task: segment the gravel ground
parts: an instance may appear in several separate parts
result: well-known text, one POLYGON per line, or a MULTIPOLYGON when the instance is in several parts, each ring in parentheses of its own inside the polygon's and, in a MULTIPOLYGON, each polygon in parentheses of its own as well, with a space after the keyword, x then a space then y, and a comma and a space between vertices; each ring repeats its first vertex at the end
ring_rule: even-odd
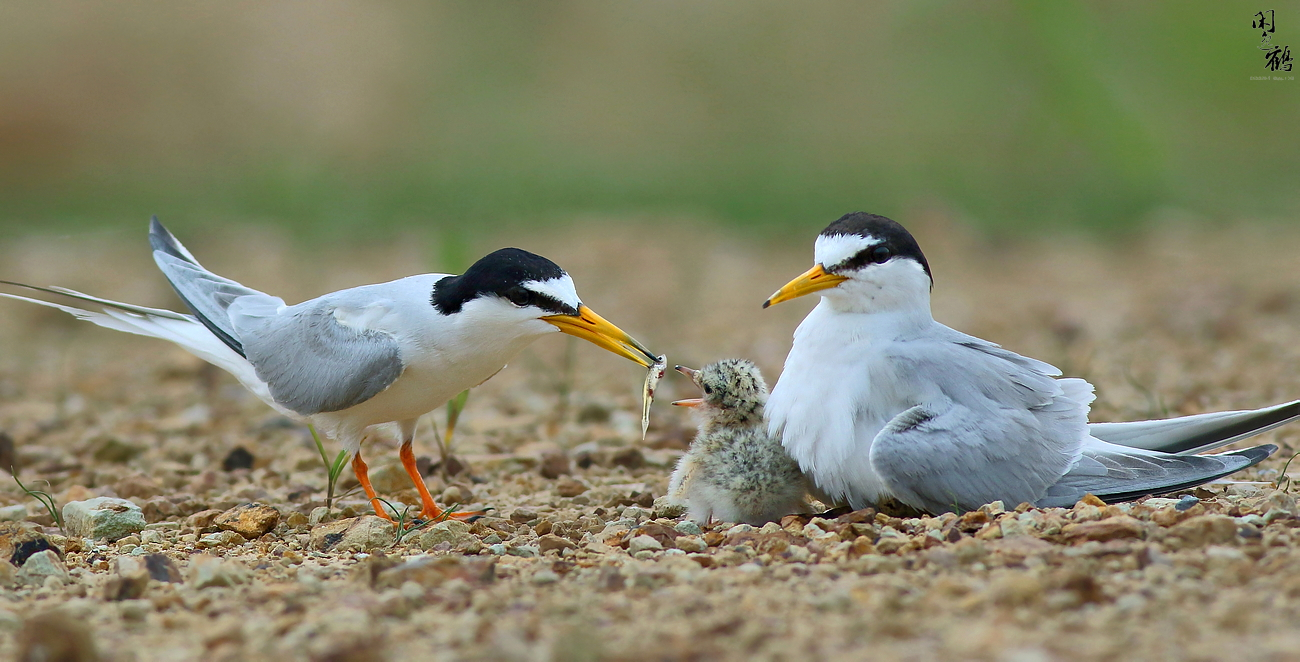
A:
MULTIPOLYGON (((309 435, 244 393, 233 380, 167 344, 103 330, 36 307, 0 301, 0 428, 26 484, 47 489, 59 503, 115 496, 138 506, 145 527, 113 542, 65 534, 5 476, 0 489, 0 554, 26 563, 0 566, 0 655, 37 660, 731 659, 1300 660, 1300 583, 1296 498, 1273 487, 1287 459, 1300 449, 1300 425, 1258 437, 1283 450, 1227 483, 1136 503, 1039 510, 1007 503, 938 518, 860 511, 831 519, 793 517, 759 528, 721 524, 696 528, 656 507, 673 463, 694 434, 690 418, 665 403, 690 391, 682 379, 666 378, 646 441, 639 440, 640 368, 577 341, 544 338, 499 376, 473 392, 454 445, 464 470, 441 464, 430 432, 441 411, 422 422, 416 450, 428 459, 430 488, 444 500, 492 505, 495 512, 472 525, 444 523, 397 536, 353 493, 324 509, 325 474, 309 435), (60 647, 67 657, 33 657, 60 647)), ((1103 243, 1073 237, 1017 244, 971 236, 936 215, 910 220, 936 273, 935 308, 938 319, 1091 380, 1100 391, 1092 420, 1122 420, 1261 406, 1300 397, 1300 270, 1294 255, 1300 232, 1281 228, 1160 229, 1103 243)), ((648 240, 644 228, 610 223, 514 239, 567 267, 590 306, 674 361, 694 365, 733 355, 755 359, 774 382, 793 329, 811 301, 759 309, 764 297, 809 264, 814 222, 797 242, 763 240, 663 223, 648 240)), ((211 235, 181 236, 213 270, 291 299, 426 270, 437 245, 418 236, 386 246, 304 248, 248 227, 224 233, 252 239, 249 249, 211 235)), ((32 237, 0 246, 0 278, 67 286, 146 305, 175 306, 147 257, 142 236, 32 237)), ((365 446, 376 484, 395 504, 417 502, 397 463, 395 435, 384 429, 365 446)))

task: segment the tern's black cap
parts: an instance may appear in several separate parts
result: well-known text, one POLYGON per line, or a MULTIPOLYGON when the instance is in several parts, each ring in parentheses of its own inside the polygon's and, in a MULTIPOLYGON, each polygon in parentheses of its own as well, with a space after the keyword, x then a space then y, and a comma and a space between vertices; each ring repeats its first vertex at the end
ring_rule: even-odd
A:
POLYGON ((923 268, 926 274, 933 279, 928 262, 915 239, 902 225, 884 216, 862 212, 853 212, 843 216, 825 228, 819 235, 823 236, 854 235, 874 239, 878 242, 841 265, 825 265, 828 267, 837 266, 841 269, 856 269, 872 261, 871 253, 878 246, 888 247, 893 255, 910 258, 918 262, 923 268))
POLYGON ((521 287, 524 282, 554 280, 562 277, 566 274, 558 265, 546 258, 518 248, 502 248, 480 259, 461 275, 445 277, 436 283, 430 301, 444 316, 458 313, 465 303, 483 295, 496 295, 521 306, 532 305, 557 314, 579 314, 575 308, 552 297, 521 287))

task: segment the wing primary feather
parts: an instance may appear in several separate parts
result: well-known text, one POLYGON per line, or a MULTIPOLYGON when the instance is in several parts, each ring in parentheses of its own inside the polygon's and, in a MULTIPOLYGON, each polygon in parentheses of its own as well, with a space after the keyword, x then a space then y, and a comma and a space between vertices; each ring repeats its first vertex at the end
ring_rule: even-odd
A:
POLYGON ((1158 491, 1146 490, 1140 490, 1124 492, 1109 492, 1096 495, 1106 503, 1117 503, 1134 500, 1144 496, 1169 493, 1192 488, 1229 475, 1254 465, 1269 457, 1278 447, 1270 444, 1266 444, 1248 449, 1221 454, 1213 457, 1222 457, 1231 456, 1246 459, 1244 463, 1231 463, 1230 467, 1209 476, 1190 480, 1177 484, 1162 486, 1158 491))
POLYGON ((1047 495, 1035 504, 1040 507, 1070 507, 1087 492, 1107 503, 1130 501, 1145 496, 1163 494, 1192 488, 1226 476, 1259 463, 1277 450, 1278 446, 1266 444, 1247 449, 1215 455, 1193 456, 1138 456, 1144 459, 1162 463, 1165 475, 1143 478, 1134 476, 1129 472, 1117 472, 1117 476, 1068 475, 1050 489, 1047 495), (1172 462, 1182 462, 1182 471, 1169 475, 1172 462), (1216 467, 1205 466, 1207 460, 1219 460, 1216 467))
POLYGON ((150 221, 150 243, 153 250, 163 252, 201 268, 201 266, 189 251, 161 224, 155 214, 150 221))
MULTIPOLYGON (((155 261, 179 297, 196 319, 225 344, 242 356, 248 357, 241 341, 235 337, 233 330, 222 324, 205 312, 204 306, 199 306, 196 297, 206 293, 192 292, 183 283, 205 280, 209 281, 208 288, 231 296, 243 289, 249 294, 261 294, 255 291, 211 273, 204 269, 174 236, 153 216, 150 225, 150 244, 154 251, 155 261), (166 258, 182 262, 189 267, 183 269, 166 258)), ((230 302, 223 303, 214 299, 211 303, 217 310, 224 310, 230 302)))

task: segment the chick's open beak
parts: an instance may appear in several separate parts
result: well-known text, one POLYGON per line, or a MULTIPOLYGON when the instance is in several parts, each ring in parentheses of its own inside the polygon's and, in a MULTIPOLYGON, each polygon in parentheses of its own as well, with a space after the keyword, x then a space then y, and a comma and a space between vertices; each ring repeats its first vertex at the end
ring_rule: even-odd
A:
POLYGON ((849 278, 827 272, 822 264, 818 264, 782 287, 776 292, 763 304, 763 308, 818 291, 834 287, 849 278))
POLYGON ((562 332, 588 341, 611 352, 629 359, 647 368, 656 362, 657 356, 638 341, 584 305, 578 308, 579 315, 553 315, 541 317, 541 319, 555 326, 562 332))
MULTIPOLYGON (((686 407, 697 407, 703 404, 703 398, 693 398, 691 399, 685 399, 672 402, 671 404, 675 406, 686 407)), ((677 365, 673 367, 678 372, 689 378, 694 382, 698 371, 682 365, 677 365)))

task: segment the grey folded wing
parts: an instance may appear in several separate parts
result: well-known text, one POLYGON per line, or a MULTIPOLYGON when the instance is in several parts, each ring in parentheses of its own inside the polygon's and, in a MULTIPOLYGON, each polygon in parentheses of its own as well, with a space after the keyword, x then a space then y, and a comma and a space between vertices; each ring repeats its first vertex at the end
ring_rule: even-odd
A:
POLYGON ((1077 465, 1047 490, 1046 494, 1034 504, 1040 507, 1070 507, 1088 493, 1110 503, 1132 500, 1145 496, 1172 492, 1197 486, 1228 475, 1258 463, 1272 454, 1278 447, 1271 445, 1263 445, 1240 451, 1215 455, 1175 455, 1131 450, 1099 442, 1092 442, 1085 450, 1077 465))
POLYGON ((934 385, 943 395, 895 416, 874 439, 869 461, 892 493, 904 503, 932 512, 974 508, 999 499, 1010 506, 1036 500, 1072 466, 1085 440, 1088 405, 1093 399, 1092 386, 1081 379, 1053 379, 1058 371, 1050 365, 1004 350, 997 345, 942 327, 937 342, 913 343, 909 354, 896 357, 904 373, 920 384, 934 385))
POLYGON ((1030 411, 1005 410, 997 415, 978 414, 963 405, 953 405, 940 413, 918 405, 898 415, 875 437, 870 456, 872 466, 895 497, 906 504, 933 513, 954 510, 970 510, 996 500, 1012 505, 1037 500, 1070 466, 1073 452, 1077 452, 1077 441, 1042 435, 1041 425, 1030 411))
MULTIPOLYGON (((335 314, 339 306, 325 297, 290 307, 277 306, 263 299, 245 297, 234 300, 229 311, 233 327, 243 342, 247 357, 261 379, 267 384, 275 401, 301 415, 338 411, 355 406, 384 391, 402 374, 404 367, 398 341, 388 332, 341 324, 335 314)), ((376 302, 370 306, 383 307, 387 302, 376 302)))

